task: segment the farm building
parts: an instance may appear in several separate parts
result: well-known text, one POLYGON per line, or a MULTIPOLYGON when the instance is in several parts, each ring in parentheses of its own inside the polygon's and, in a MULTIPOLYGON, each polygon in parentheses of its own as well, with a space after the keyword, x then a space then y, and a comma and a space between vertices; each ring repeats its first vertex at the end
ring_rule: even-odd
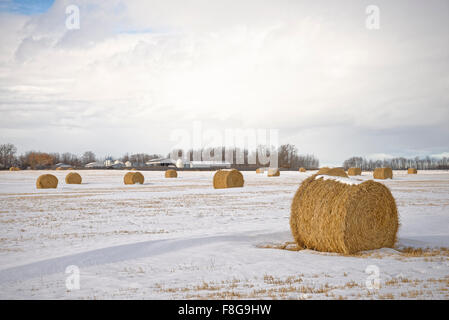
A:
POLYGON ((169 158, 157 158, 159 159, 154 159, 150 160, 145 163, 148 166, 174 166, 176 165, 176 161, 169 158))
POLYGON ((87 168, 103 168, 106 166, 101 162, 92 162, 87 164, 84 166, 87 168))
POLYGON ((58 163, 54 166, 57 168, 60 168, 67 169, 71 167, 71 165, 62 163, 58 163))

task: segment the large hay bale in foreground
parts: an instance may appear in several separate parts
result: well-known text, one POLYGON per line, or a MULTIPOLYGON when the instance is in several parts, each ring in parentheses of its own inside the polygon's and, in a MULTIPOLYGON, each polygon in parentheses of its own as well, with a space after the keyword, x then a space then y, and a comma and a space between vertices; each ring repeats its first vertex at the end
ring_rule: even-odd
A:
POLYGON ((80 184, 82 183, 82 179, 80 175, 78 173, 74 172, 71 172, 67 174, 65 180, 66 184, 80 184))
POLYGON ((307 170, 305 168, 301 167, 300 169, 299 167, 299 172, 306 172, 307 170))
POLYGON ((265 170, 263 169, 265 168, 257 168, 256 171, 257 174, 263 174, 265 170))
POLYGON ((349 168, 348 171, 348 176, 356 176, 361 175, 362 171, 361 168, 352 167, 354 168, 349 168))
POLYGON ((235 169, 230 169, 232 170, 219 170, 214 174, 213 181, 213 186, 215 189, 228 188, 239 187, 243 187, 244 183, 244 179, 243 176, 240 171, 235 169))
POLYGON ((275 177, 280 176, 280 170, 277 168, 269 168, 267 174, 268 177, 275 177))
POLYGON ((134 184, 138 183, 143 184, 144 182, 144 176, 139 172, 129 172, 125 174, 124 179, 124 184, 128 185, 130 184, 134 184))
POLYGON ((322 167, 317 173, 317 175, 322 175, 335 176, 344 177, 348 177, 348 176, 344 170, 345 169, 339 168, 334 168, 322 167))
POLYGON ((387 168, 376 168, 373 173, 374 180, 375 179, 392 179, 393 177, 393 173, 391 168, 385 167, 387 168))
POLYGON ((293 236, 299 246, 320 251, 350 254, 361 251, 394 246, 399 224, 398 214, 395 201, 390 191, 385 185, 371 180, 360 183, 339 181, 335 178, 317 178, 317 174, 303 181, 293 199, 291 207, 290 225, 293 236))
POLYGON ((58 182, 58 181, 57 177, 51 174, 44 174, 40 176, 39 176, 37 180, 36 181, 36 186, 38 189, 57 188, 58 182))
POLYGON ((170 170, 166 170, 165 173, 165 178, 177 178, 178 174, 177 176, 177 171, 172 169, 168 169, 170 170))
POLYGON ((408 168, 408 174, 417 174, 417 169, 413 168, 408 168))

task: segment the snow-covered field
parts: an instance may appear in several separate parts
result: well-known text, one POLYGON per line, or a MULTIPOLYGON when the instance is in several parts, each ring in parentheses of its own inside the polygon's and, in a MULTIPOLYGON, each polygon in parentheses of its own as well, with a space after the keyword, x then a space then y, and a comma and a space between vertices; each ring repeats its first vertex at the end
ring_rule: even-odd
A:
MULTIPOLYGON (((245 188, 214 190, 212 186, 213 172, 179 172, 178 179, 165 179, 162 172, 144 172, 145 185, 123 186, 124 171, 80 171, 84 183, 80 185, 65 185, 65 171, 52 171, 59 179, 58 189, 36 190, 35 180, 43 171, 0 172, 0 299, 113 299, 117 298, 158 299, 187 298, 339 299, 343 298, 370 299, 449 298, 449 175, 448 171, 420 172, 417 176, 394 171, 395 178, 384 182, 391 190, 397 202, 401 221, 398 243, 396 249, 383 249, 347 256, 303 250, 295 251, 289 228, 289 217, 291 200, 300 182, 311 173, 281 172, 281 176, 271 178, 251 172, 244 172, 245 188), (76 279, 76 269, 65 269, 72 265, 79 267, 80 288, 66 287, 66 281, 76 279), (406 247, 421 248, 425 250, 414 250, 406 247)), ((364 173, 361 179, 369 179, 372 174, 364 173)))

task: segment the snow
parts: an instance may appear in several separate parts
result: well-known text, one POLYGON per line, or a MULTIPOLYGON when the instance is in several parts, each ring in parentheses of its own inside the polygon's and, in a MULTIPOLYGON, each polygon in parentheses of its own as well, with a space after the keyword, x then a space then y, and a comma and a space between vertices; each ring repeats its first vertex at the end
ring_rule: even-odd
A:
MULTIPOLYGON (((435 250, 423 255, 409 256, 401 252, 403 247, 428 248, 449 248, 449 171, 420 171, 416 176, 394 171, 394 180, 375 180, 387 185, 396 199, 401 221, 398 244, 394 249, 385 248, 350 256, 304 250, 284 250, 294 248, 289 222, 291 200, 300 183, 315 172, 302 173, 282 171, 280 177, 269 177, 251 172, 242 172, 246 181, 244 188, 212 189, 213 172, 178 172, 178 179, 165 179, 163 172, 144 171, 145 185, 123 185, 124 170, 87 170, 78 172, 84 177, 82 185, 65 185, 66 171, 50 171, 60 179, 58 189, 36 190, 35 179, 45 171, 0 172, 0 299, 113 299, 232 298, 331 299, 344 298, 369 299, 448 298, 449 274, 448 250, 435 250), (66 267, 76 265, 80 271, 80 290, 71 290, 66 287, 66 267), (366 272, 369 265, 379 270, 380 289, 367 286, 373 275, 366 272)), ((362 176, 343 180, 355 184, 372 178, 372 174, 364 172, 362 176)))

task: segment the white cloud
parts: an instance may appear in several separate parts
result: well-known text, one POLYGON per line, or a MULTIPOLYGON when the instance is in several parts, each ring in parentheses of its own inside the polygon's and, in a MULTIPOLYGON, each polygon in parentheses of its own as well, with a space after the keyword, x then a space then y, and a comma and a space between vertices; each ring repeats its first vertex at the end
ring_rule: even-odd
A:
MULTIPOLYGON (((422 19, 427 22, 416 25, 413 17, 421 6, 410 5, 410 17, 406 21, 395 14, 400 6, 380 2, 385 22, 377 33, 364 29, 364 9, 363 5, 299 2, 219 1, 113 1, 103 2, 75 1, 80 6, 81 30, 65 30, 65 6, 73 1, 57 1, 46 14, 29 17, 6 15, 9 22, 1 25, 0 86, 1 133, 3 138, 29 148, 26 136, 38 129, 46 133, 41 138, 41 148, 51 147, 60 150, 70 144, 89 149, 111 149, 111 153, 118 153, 124 148, 111 140, 106 139, 100 143, 90 136, 120 135, 134 152, 143 147, 140 141, 131 138, 143 133, 148 140, 143 151, 167 152, 169 148, 168 134, 161 136, 160 131, 169 131, 177 127, 190 127, 191 121, 196 120, 213 123, 218 129, 233 127, 279 128, 283 139, 292 139, 300 150, 314 153, 326 161, 339 161, 355 154, 394 152, 414 148, 413 139, 399 141, 383 136, 377 142, 370 132, 390 132, 430 127, 443 128, 449 119, 448 70, 446 30, 439 30, 448 20, 427 16, 422 19), (68 139, 55 132, 77 132, 68 139), (374 150, 369 148, 367 141, 373 141, 374 150)), ((445 147, 432 144, 428 149, 445 147)))

